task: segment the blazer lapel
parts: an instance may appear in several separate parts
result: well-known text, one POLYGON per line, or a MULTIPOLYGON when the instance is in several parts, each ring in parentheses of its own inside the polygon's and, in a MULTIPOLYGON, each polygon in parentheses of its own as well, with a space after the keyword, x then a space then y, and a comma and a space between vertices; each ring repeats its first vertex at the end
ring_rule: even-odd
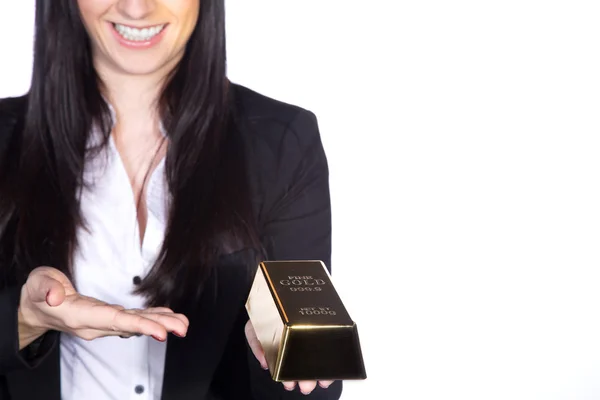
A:
POLYGON ((223 257, 205 285, 199 304, 195 307, 187 307, 187 310, 176 310, 185 312, 190 321, 187 337, 183 339, 171 336, 168 341, 164 376, 162 400, 198 400, 208 398, 213 375, 218 365, 226 345, 232 327, 243 307, 246 298, 249 292, 251 276, 248 265, 255 265, 255 252, 248 250, 244 250, 223 257))

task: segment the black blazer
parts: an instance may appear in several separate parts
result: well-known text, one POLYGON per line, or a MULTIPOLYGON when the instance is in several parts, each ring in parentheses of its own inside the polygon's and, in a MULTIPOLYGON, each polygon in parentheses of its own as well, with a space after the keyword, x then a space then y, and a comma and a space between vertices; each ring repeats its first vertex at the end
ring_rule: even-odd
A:
MULTIPOLYGON (((239 115, 253 194, 253 204, 261 238, 269 259, 319 259, 330 265, 331 241, 331 221, 327 162, 315 117, 311 112, 268 98, 241 86, 233 85, 239 115)), ((245 338, 244 327, 248 318, 244 306, 251 282, 251 275, 247 273, 248 260, 254 257, 251 251, 243 250, 223 257, 206 285, 200 302, 175 311, 185 313, 190 320, 188 335, 183 339, 170 336, 168 341, 162 400, 243 399, 267 400, 282 399, 339 399, 343 383, 337 382, 325 390, 319 387, 308 397, 301 394, 297 387, 294 392, 287 392, 282 385, 272 381, 268 372, 263 370, 251 352, 245 338)), ((20 293, 20 287, 0 288, 0 400, 60 400, 59 333, 51 332, 45 335, 34 358, 29 357, 26 350, 18 352, 17 312, 20 293)), ((0 167, 11 151, 13 137, 19 135, 25 112, 26 97, 0 100, 0 167)))

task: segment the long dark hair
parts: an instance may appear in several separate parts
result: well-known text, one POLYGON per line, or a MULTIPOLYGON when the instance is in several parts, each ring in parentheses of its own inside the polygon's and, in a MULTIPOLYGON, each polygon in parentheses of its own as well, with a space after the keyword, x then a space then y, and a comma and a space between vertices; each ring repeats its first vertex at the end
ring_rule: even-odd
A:
MULTIPOLYGON (((172 198, 169 217, 162 250, 154 267, 139 287, 138 292, 147 296, 150 305, 172 305, 199 295, 218 257, 227 252, 258 245, 243 152, 235 122, 234 94, 226 76, 226 57, 224 0, 202 0, 199 20, 179 64, 171 73, 159 100, 159 109, 169 140, 166 161, 167 181, 172 198)), ((82 22, 76 0, 37 0, 33 74, 25 122, 18 149, 20 157, 17 176, 11 188, 14 209, 9 226, 14 227, 14 273, 21 284, 34 267, 49 264, 70 276, 77 229, 85 225, 80 210, 78 193, 83 183, 83 171, 89 134, 93 125, 98 123, 108 139, 111 125, 109 109, 101 94, 101 83, 93 67, 90 41, 82 22)))

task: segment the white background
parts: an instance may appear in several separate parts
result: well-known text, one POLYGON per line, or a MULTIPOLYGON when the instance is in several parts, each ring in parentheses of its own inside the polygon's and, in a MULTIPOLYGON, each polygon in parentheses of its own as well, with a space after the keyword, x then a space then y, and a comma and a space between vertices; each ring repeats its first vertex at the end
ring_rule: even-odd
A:
MULTIPOLYGON (((334 281, 360 331, 369 379, 346 384, 343 400, 386 399, 600 399, 600 27, 598 2, 571 0, 438 1, 354 0, 228 0, 229 60, 231 78, 264 94, 309 108, 317 114, 330 164, 334 220, 334 281)), ((0 97, 26 92, 30 71, 33 10, 32 0, 0 0, 0 97)))

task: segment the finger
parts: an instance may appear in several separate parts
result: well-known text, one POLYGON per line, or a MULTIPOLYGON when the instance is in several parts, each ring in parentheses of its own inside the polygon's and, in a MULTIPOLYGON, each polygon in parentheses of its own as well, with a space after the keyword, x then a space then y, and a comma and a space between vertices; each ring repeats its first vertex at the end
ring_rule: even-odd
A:
POLYGON ((185 315, 177 313, 175 313, 171 310, 167 308, 158 307, 156 308, 151 308, 144 310, 140 311, 144 314, 162 314, 167 316, 171 316, 180 320, 186 327, 186 330, 188 326, 189 328, 189 320, 185 315), (168 310, 166 311, 161 311, 163 310, 168 310))
POLYGON ((260 342, 257 337, 256 333, 250 321, 247 321, 245 328, 245 332, 248 343, 254 355, 259 362, 262 368, 266 370, 268 367, 264 351, 260 342))
POLYGON ((134 334, 126 333, 128 334, 119 334, 118 336, 123 339, 128 339, 134 336, 137 336, 134 334))
POLYGON ((163 342, 167 340, 167 330, 164 325, 146 317, 146 316, 131 314, 122 311, 115 315, 113 329, 115 330, 141 334, 152 337, 157 340, 163 342))
POLYGON ((173 314, 175 312, 169 308, 165 307, 152 307, 150 308, 149 308, 142 310, 143 312, 162 313, 169 313, 173 314))
POLYGON ((95 329, 78 329, 74 334, 83 339, 89 341, 99 338, 106 337, 112 337, 117 336, 123 339, 128 339, 135 336, 142 336, 139 334, 132 334, 128 332, 120 332, 110 331, 95 329))
POLYGON ((46 303, 51 306, 54 307, 61 305, 64 301, 66 297, 66 292, 64 287, 61 283, 52 280, 53 282, 49 284, 50 288, 47 293, 46 298, 46 303))
POLYGON ((141 312, 139 315, 143 317, 156 322, 163 326, 167 332, 172 332, 178 336, 185 337, 188 329, 187 320, 184 316, 179 316, 179 317, 175 314, 159 314, 155 313, 141 312))
POLYGON ((58 281, 66 286, 72 286, 71 282, 65 274, 59 270, 55 268, 44 266, 35 268, 30 274, 30 277, 41 275, 54 279, 58 281))
POLYGON ((126 309, 122 306, 117 304, 109 304, 109 306, 121 311, 126 309))
POLYGON ((298 384, 299 387, 301 392, 306 395, 311 393, 316 387, 317 383, 317 381, 299 381, 298 384))
POLYGON ((86 312, 82 324, 89 328, 118 333, 119 335, 130 333, 134 334, 139 333, 144 335, 151 336, 160 341, 165 341, 167 334, 165 327, 159 323, 147 318, 139 313, 135 314, 106 305, 102 305, 94 307, 93 312, 86 312))
POLYGON ((170 318, 175 318, 182 322, 184 325, 189 326, 189 320, 185 315, 181 314, 176 314, 171 310, 166 308, 158 307, 157 308, 139 309, 128 309, 123 311, 135 314, 139 314, 143 316, 158 315, 170 318))
POLYGON ((289 391, 293 391, 295 387, 296 383, 294 382, 283 382, 283 385, 285 389, 289 391))
POLYGON ((62 272, 56 268, 48 267, 38 267, 33 270, 30 274, 29 279, 38 276, 45 276, 55 280, 62 284, 66 290, 67 294, 68 295, 76 293, 76 292, 71 282, 67 276, 62 272))
POLYGON ((326 389, 335 381, 328 380, 326 381, 319 381, 318 383, 322 388, 326 389))
POLYGON ((125 333, 113 332, 109 332, 110 334, 110 336, 118 336, 123 339, 128 339, 134 337, 138 337, 142 336, 142 334, 136 333, 135 334, 131 333, 125 333))
POLYGON ((32 302, 45 302, 51 306, 57 306, 63 303, 66 296, 65 290, 63 284, 57 280, 43 274, 35 274, 30 277, 28 284, 28 293, 32 302))

